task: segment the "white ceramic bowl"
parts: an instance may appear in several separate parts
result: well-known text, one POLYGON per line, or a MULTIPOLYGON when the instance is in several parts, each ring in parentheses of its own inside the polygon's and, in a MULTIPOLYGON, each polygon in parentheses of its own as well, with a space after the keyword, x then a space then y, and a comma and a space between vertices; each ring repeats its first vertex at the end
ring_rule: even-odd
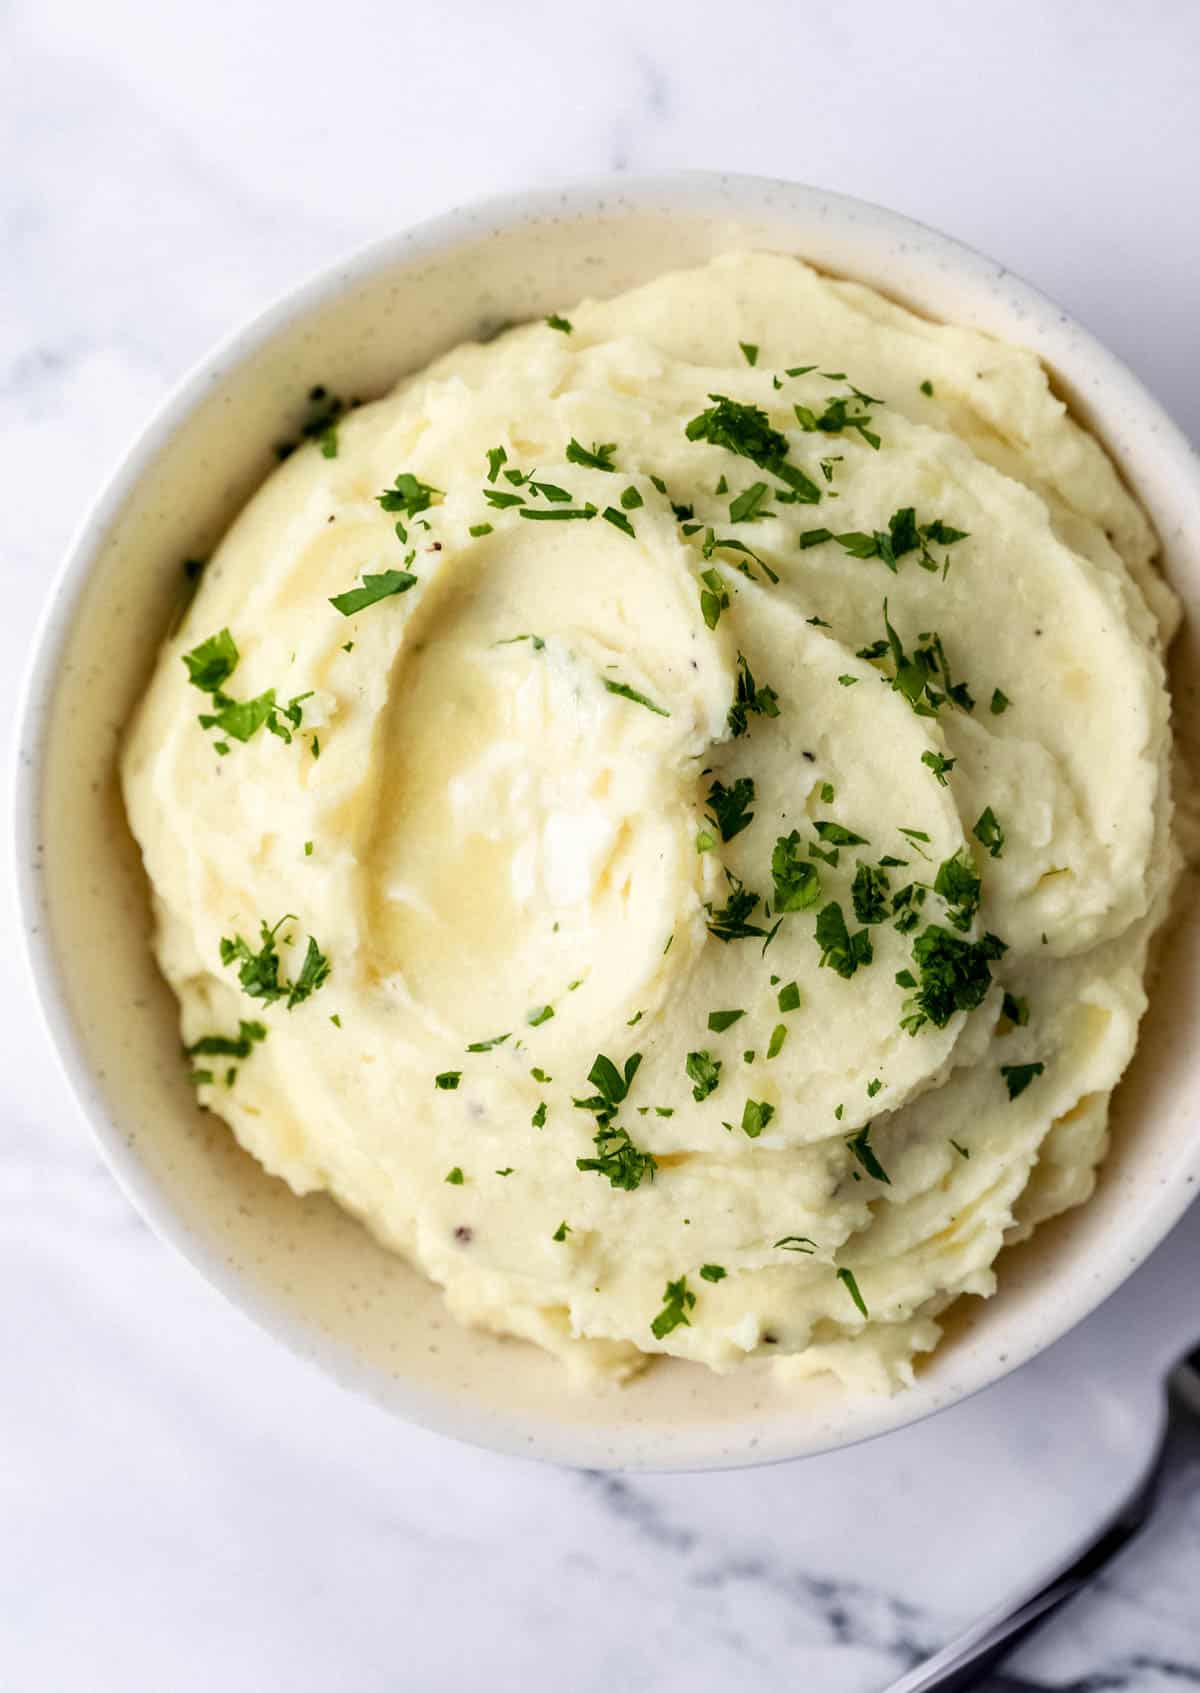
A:
MULTIPOLYGON (((1104 441, 1159 529, 1166 569, 1195 624, 1200 606, 1200 472, 1186 442, 1130 372, 1055 306, 993 262, 899 215, 811 188, 750 178, 688 174, 530 194, 463 209, 373 246, 292 293, 204 360, 156 416, 80 529, 53 591, 33 664, 19 740, 17 859, 31 964, 47 1022, 70 1085, 120 1182, 157 1230, 267 1331, 401 1416, 485 1446, 595 1467, 713 1468, 810 1454, 899 1427, 955 1402, 1025 1362, 1097 1306, 1164 1236, 1194 1194, 1200 1173, 1199 1084, 1190 1049, 1198 978, 1196 928, 1177 932, 1114 1114, 1114 1146, 1093 1200, 1005 1255, 996 1299, 963 1302, 944 1343, 912 1389, 891 1399, 851 1399, 827 1380, 780 1390, 755 1363, 725 1378, 676 1361, 658 1364, 631 1386, 592 1398, 569 1396, 559 1365, 532 1347, 461 1329, 445 1314, 438 1291, 325 1199, 299 1200, 260 1170, 217 1119, 197 1112, 180 1063, 175 1003, 150 958, 147 889, 114 781, 117 743, 180 594, 180 561, 205 552, 273 462, 272 444, 290 432, 310 384, 369 398, 458 341, 744 247, 786 251, 876 287, 929 316, 974 327, 1035 349, 1076 412, 1104 441)), ((1186 630, 1176 651, 1177 712, 1188 735, 1197 727, 1196 656, 1186 630)))

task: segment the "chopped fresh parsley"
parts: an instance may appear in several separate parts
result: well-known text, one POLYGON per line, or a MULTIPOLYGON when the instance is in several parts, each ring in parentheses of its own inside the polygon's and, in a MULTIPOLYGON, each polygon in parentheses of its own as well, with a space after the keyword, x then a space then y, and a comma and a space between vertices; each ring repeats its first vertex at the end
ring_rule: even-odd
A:
POLYGON ((883 403, 872 397, 863 395, 856 389, 853 398, 846 396, 831 396, 827 399, 824 411, 818 414, 808 407, 796 403, 793 408, 798 423, 805 432, 819 431, 829 434, 840 434, 849 429, 858 433, 873 449, 878 450, 881 444, 879 435, 869 427, 873 420, 871 414, 862 409, 862 403, 883 403))
POLYGON ((480 538, 494 532, 492 523, 483 522, 481 523, 469 526, 468 533, 471 538, 480 538))
POLYGON ((567 1235, 573 1231, 564 1219, 551 1237, 554 1242, 561 1243, 565 1241, 567 1235))
POLYGON ((777 997, 778 1010, 782 1013, 787 1013, 799 1009, 801 1002, 800 990, 797 982, 792 981, 780 988, 777 997))
POLYGON ((581 507, 567 507, 562 504, 535 508, 522 504, 518 514, 521 518, 538 521, 557 521, 590 520, 597 515, 597 507, 589 503, 581 507))
POLYGON ((538 1007, 531 1008, 526 1014, 525 1021, 530 1027, 537 1027, 554 1017, 555 1013, 553 1006, 549 1004, 545 1004, 538 1007))
POLYGON ((870 1144, 870 1124, 866 1124, 856 1135, 847 1139, 846 1146, 870 1176, 890 1186, 890 1179, 870 1144))
POLYGON ((489 1051, 506 1042, 510 1037, 510 1031, 502 1034, 469 1044, 465 1050, 469 1053, 477 1053, 489 1051))
POLYGON ((924 379, 919 386, 921 392, 925 395, 931 397, 934 392, 932 383, 928 379, 924 379))
POLYGON ((462 1071, 448 1071, 437 1074, 435 1078, 435 1087, 440 1090, 449 1091, 457 1090, 460 1084, 462 1075, 462 1071))
POLYGON ((697 1296, 688 1289, 685 1276, 677 1280, 666 1282, 663 1308, 650 1324, 651 1331, 655 1338, 661 1340, 679 1326, 691 1326, 687 1312, 695 1306, 697 1296))
POLYGON ((974 711, 975 703, 965 683, 954 683, 941 638, 936 633, 920 636, 923 643, 909 656, 888 617, 888 601, 883 601, 883 615, 886 637, 860 650, 857 656, 871 662, 891 655, 894 665, 894 675, 889 679, 893 688, 905 697, 916 714, 927 717, 936 715, 938 708, 948 700, 966 712, 974 711), (941 690, 933 685, 935 677, 943 683, 941 690))
POLYGON ((750 923, 748 919, 760 902, 760 896, 746 889, 743 883, 730 872, 726 871, 731 891, 726 905, 714 911, 710 902, 705 906, 708 916, 707 929, 714 937, 726 942, 733 940, 767 936, 767 931, 750 923))
POLYGON ((539 1129, 543 1128, 547 1119, 548 1108, 546 1101, 541 1101, 531 1117, 531 1126, 539 1129))
POLYGON ((752 822, 755 814, 748 809, 755 799, 755 787, 752 777, 737 778, 729 788, 718 779, 711 784, 707 797, 710 820, 718 830, 722 841, 727 842, 733 839, 752 822))
POLYGON ((701 1102, 710 1096, 719 1084, 722 1060, 714 1059, 708 1050, 688 1053, 685 1064, 686 1074, 693 1083, 693 1097, 696 1102, 701 1102))
MULTIPOLYGON (((312 693, 299 694, 283 706, 277 704, 274 688, 247 701, 237 701, 223 692, 222 685, 234 672, 241 656, 227 627, 182 657, 192 685, 210 695, 214 708, 212 712, 199 714, 199 722, 206 730, 215 728, 235 740, 245 744, 265 725, 273 734, 290 744, 293 731, 301 725, 303 703, 312 693)), ((226 755, 230 750, 225 740, 213 743, 219 754, 226 755)))
POLYGON ((789 835, 778 837, 772 852, 771 869, 774 886, 774 908, 778 914, 807 909, 815 905, 821 896, 820 876, 815 864, 801 857, 802 839, 798 830, 792 830, 789 835))
POLYGON ((1003 995, 1002 1008, 1002 1015, 1006 1018, 1015 1026, 1025 1026, 1029 1023, 1030 1010, 1028 1000, 1014 995, 1006 990, 1003 995))
POLYGON ((707 1023, 708 1028, 714 1032, 723 1032, 739 1020, 745 1015, 744 1009, 732 1009, 720 1011, 712 1011, 708 1014, 707 1023))
POLYGON ((844 1267, 837 1270, 837 1278, 846 1288, 855 1305, 864 1317, 869 1317, 868 1309, 852 1272, 844 1267))
POLYGON ((701 612, 706 625, 711 631, 716 628, 722 612, 730 606, 730 595, 718 571, 711 567, 699 574, 701 612))
POLYGON ((964 847, 941 864, 934 880, 934 891, 947 903, 947 919, 956 928, 964 931, 968 929, 980 903, 982 884, 968 850, 964 847))
POLYGON ((416 576, 406 570, 393 569, 377 574, 367 574, 363 576, 362 586, 330 598, 330 602, 342 616, 351 616, 388 597, 402 594, 412 588, 417 581, 416 576))
POLYGON ((820 527, 803 531, 800 536, 799 543, 801 550, 806 550, 833 539, 833 533, 827 528, 820 527))
POLYGON ((730 521, 735 523, 757 521, 769 515, 763 508, 770 495, 769 485, 765 482, 759 481, 751 485, 731 501, 729 508, 730 521))
POLYGON ((817 1250, 816 1243, 809 1237, 803 1237, 796 1235, 788 1235, 776 1240, 773 1244, 774 1249, 798 1252, 809 1256, 817 1250))
POLYGON ((820 839, 827 844, 839 847, 870 844, 865 838, 833 821, 824 820, 814 822, 814 828, 820 839))
POLYGON ((832 902, 822 909, 817 918, 815 938, 821 950, 820 967, 830 967, 845 980, 851 978, 859 968, 871 964, 874 955, 871 937, 865 928, 852 935, 849 933, 840 904, 832 902))
POLYGON ((507 1167, 502 1169, 496 1169, 494 1172, 497 1176, 506 1177, 514 1173, 514 1167, 507 1167))
POLYGON ((711 1283, 716 1283, 726 1278, 727 1272, 723 1266, 711 1263, 707 1263, 701 1266, 699 1273, 701 1278, 711 1283))
POLYGON ((606 506, 601 513, 602 518, 630 537, 636 539, 636 532, 632 523, 624 511, 612 506, 606 506))
POLYGON ((1007 696, 997 687, 993 692, 990 704, 990 711, 992 715, 1001 715, 1009 706, 1011 702, 1007 696))
POLYGON ((186 1056, 226 1056, 244 1059, 249 1056, 255 1044, 265 1040, 268 1031, 262 1023, 251 1020, 239 1020, 238 1036, 212 1035, 203 1036, 185 1047, 186 1056))
POLYGON ((483 490, 485 500, 494 508, 502 510, 517 507, 524 507, 524 499, 521 495, 494 488, 488 487, 483 490))
POLYGON ((613 1187, 627 1191, 635 1191, 645 1177, 653 1181, 658 1164, 651 1154, 639 1150, 633 1143, 627 1131, 621 1127, 607 1122, 597 1130, 594 1140, 597 1156, 593 1158, 575 1160, 579 1171, 591 1171, 607 1177, 613 1187))
POLYGON ((777 497, 804 503, 817 503, 821 498, 821 490, 805 473, 787 462, 789 446, 786 436, 771 426, 768 416, 761 408, 735 401, 719 394, 710 394, 713 405, 688 422, 684 433, 690 441, 704 440, 747 458, 785 483, 788 493, 778 491, 777 497))
POLYGON ((656 704, 645 695, 639 692, 626 683, 621 681, 605 678, 603 684, 606 691, 629 700, 644 707, 657 715, 667 717, 671 715, 670 711, 656 704))
POLYGON ((602 471, 615 472, 616 467, 612 460, 617 448, 615 443, 601 444, 593 443, 590 449, 586 448, 572 436, 566 448, 565 455, 567 462, 602 471))
POLYGON ((852 886, 851 894, 855 918, 861 924, 871 924, 885 921, 889 913, 889 900, 890 882, 885 870, 859 861, 852 886))
POLYGON ((942 1029, 957 1011, 972 1011, 982 1003, 992 983, 990 964, 1007 950, 1006 944, 990 932, 976 942, 969 942, 936 925, 928 925, 913 942, 913 958, 919 973, 919 980, 908 971, 900 972, 900 985, 915 989, 905 1004, 900 1026, 914 1036, 927 1021, 942 1029))
POLYGON ((307 999, 323 985, 331 973, 331 967, 311 935, 299 975, 291 982, 280 976, 280 962, 275 937, 284 924, 296 920, 292 914, 286 914, 273 926, 260 922, 261 948, 256 954, 240 934, 220 940, 220 958, 223 965, 238 964, 238 982, 249 996, 270 1004, 283 998, 289 1011, 307 999))
POLYGON ((759 348, 757 344, 750 343, 739 341, 739 346, 748 365, 755 366, 758 358, 759 348))
POLYGON ((220 632, 202 642, 191 651, 182 656, 191 683, 204 693, 215 694, 234 672, 239 661, 239 652, 229 629, 224 627, 220 632))
POLYGON ((455 1166, 449 1172, 444 1179, 447 1184, 454 1185, 463 1185, 464 1181, 464 1175, 461 1167, 455 1166))
POLYGON ((867 1084, 866 1090, 868 1097, 873 1098, 881 1091, 883 1084, 879 1078, 875 1078, 867 1084))
POLYGON ((855 685, 860 679, 847 673, 839 674, 837 679, 840 685, 847 687, 855 685))
POLYGON ((1010 1101, 1014 1100, 1028 1088, 1032 1081, 1043 1073, 1045 1068, 1044 1062, 1038 1062, 1001 1066, 1000 1071, 1006 1085, 1010 1101))
MULTIPOLYGON (((775 1107, 766 1101, 757 1101, 748 1098, 744 1105, 740 1126, 749 1139, 758 1139, 775 1115, 775 1107)), ((732 1130, 732 1124, 726 1123, 722 1126, 732 1130)))
POLYGON ((948 786, 948 775, 956 765, 956 758, 930 751, 921 754, 921 763, 930 769, 941 786, 948 786))
POLYGON ((761 408, 732 400, 725 396, 710 393, 714 405, 689 421, 684 432, 690 441, 707 441, 746 458, 764 468, 771 470, 786 458, 789 448, 787 437, 771 426, 768 416, 761 408))
MULTIPOLYGON (((400 473, 395 477, 393 486, 376 497, 384 512, 399 512, 411 520, 431 507, 435 496, 440 496, 442 491, 427 484, 409 473, 400 473)), ((407 535, 402 521, 398 521, 396 527, 400 540, 407 540, 407 535)))
POLYGON ((638 509, 644 506, 644 500, 639 490, 634 485, 629 485, 622 492, 620 496, 620 505, 625 511, 638 509))
POLYGON ((952 1147, 964 1160, 970 1159, 970 1151, 950 1136, 949 1143, 952 1147))
POLYGON ((567 334, 572 333, 573 326, 569 320, 557 314, 551 314, 545 318, 546 325, 552 329, 567 334))
MULTIPOLYGON (((719 537, 713 528, 705 528, 701 547, 702 555, 707 561, 717 552, 728 552, 736 555, 735 566, 742 574, 753 580, 754 572, 749 565, 738 562, 738 558, 747 558, 754 561, 773 584, 777 584, 780 578, 770 565, 757 553, 743 542, 731 537, 719 537)), ((685 527, 684 533, 695 533, 701 525, 685 527)))
POLYGON ((772 718, 779 717, 778 695, 772 687, 766 684, 758 685, 743 654, 739 653, 737 659, 737 668, 734 700, 728 715, 728 726, 732 735, 737 738, 747 731, 749 714, 772 718))
POLYGON ((586 1078, 597 1091, 594 1095, 572 1100, 576 1107, 593 1113, 602 1127, 610 1124, 626 1097, 642 1061, 642 1053, 634 1052, 626 1061, 622 1070, 605 1054, 598 1054, 586 1078))
POLYGON ((986 848, 992 858, 998 858, 1002 855, 1005 842, 1005 834, 990 805, 983 812, 974 826, 972 833, 975 839, 986 848))
POLYGON ((922 525, 916 522, 915 507, 899 508, 889 520, 887 531, 847 532, 833 537, 843 549, 853 557, 864 560, 878 558, 894 575, 898 570, 899 560, 915 552, 921 567, 932 572, 948 569, 949 558, 938 561, 930 551, 930 543, 949 546, 969 537, 967 532, 958 530, 938 519, 922 525))
POLYGON ((774 1059, 782 1049, 786 1041, 788 1032, 786 1025, 777 1023, 772 1032, 766 1054, 768 1060, 774 1059))

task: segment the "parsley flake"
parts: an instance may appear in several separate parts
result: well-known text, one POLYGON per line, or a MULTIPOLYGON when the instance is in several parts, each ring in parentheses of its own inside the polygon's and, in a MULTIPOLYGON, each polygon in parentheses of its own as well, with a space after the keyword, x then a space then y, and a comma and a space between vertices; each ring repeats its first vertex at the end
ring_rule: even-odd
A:
POLYGON ((594 1139, 597 1157, 575 1160, 579 1171, 590 1171, 606 1176, 613 1187, 627 1191, 635 1191, 644 1178, 654 1179, 657 1163, 653 1156, 638 1149, 624 1128, 609 1123, 598 1129, 594 1139))
POLYGON ((990 964, 1007 950, 1006 944, 993 934, 987 933, 978 942, 969 942, 936 925, 928 925, 913 943, 913 958, 919 972, 919 980, 907 971, 900 973, 907 979, 900 985, 916 988, 905 1004, 900 1026, 914 1036, 927 1021, 943 1029, 957 1011, 972 1011, 984 1001, 992 982, 990 964))
POLYGON ((270 1003, 283 999, 289 1011, 315 993, 329 977, 332 968, 311 935, 299 975, 291 982, 280 976, 280 962, 275 937, 284 924, 296 920, 292 914, 286 914, 273 927, 260 920, 260 949, 256 954, 240 934, 220 940, 220 958, 223 965, 238 964, 238 981, 248 996, 270 1003))
POLYGON ((998 858, 1002 855, 1005 842, 1005 834, 990 805, 984 811, 974 826, 972 833, 975 839, 986 848, 992 858, 998 858))
POLYGON ((1000 1071, 1007 1088, 1009 1100, 1013 1101, 1028 1088, 1034 1079, 1043 1074, 1045 1067, 1044 1062, 1038 1062, 1001 1066, 1000 1071))
POLYGON ((699 1273, 701 1278, 711 1283, 716 1283, 726 1278, 727 1272, 723 1266, 711 1263, 707 1263, 701 1266, 699 1273))
POLYGON ((567 334, 573 333, 573 326, 569 320, 557 314, 551 314, 545 318, 546 325, 552 329, 567 334))
POLYGON ((846 1146, 870 1176, 885 1184, 890 1185, 890 1179, 871 1146, 869 1137, 871 1125, 867 1124, 855 1135, 847 1139, 846 1146))
POLYGON ((693 1083, 693 1097, 696 1102, 701 1102, 710 1096, 719 1084, 722 1060, 714 1059, 708 1050, 688 1053, 685 1064, 686 1074, 693 1083))
POLYGON ((774 886, 774 906, 777 913, 784 913, 807 909, 815 905, 821 896, 820 876, 814 864, 801 857, 802 840, 798 830, 792 830, 789 835, 778 837, 772 852, 771 869, 774 886))
POLYGON ((846 1288, 854 1303, 864 1318, 869 1317, 869 1312, 853 1273, 847 1268, 843 1267, 837 1270, 837 1278, 846 1288))
POLYGON ((830 967, 845 980, 851 978, 861 966, 869 965, 874 957, 872 940, 865 928, 853 935, 849 934, 840 903, 832 902, 822 909, 817 918, 815 938, 821 950, 820 967, 830 967))
POLYGON ((696 1296, 687 1287, 686 1276, 677 1280, 666 1282, 663 1308, 650 1324, 651 1331, 655 1338, 661 1340, 679 1326, 691 1326, 687 1312, 695 1306, 696 1296))
POLYGON ((707 797, 710 820, 718 830, 722 841, 727 842, 733 839, 752 822, 755 814, 748 808, 755 800, 755 787, 752 777, 737 778, 729 788, 718 779, 711 784, 707 797))
POLYGON ((707 1023, 709 1030, 716 1032, 722 1032, 730 1027, 745 1015, 744 1009, 733 1009, 721 1011, 713 1011, 708 1014, 707 1023))
POLYGON ((403 594, 413 587, 418 580, 416 576, 406 570, 392 569, 378 574, 365 574, 360 587, 330 598, 330 602, 342 616, 351 616, 386 598, 403 594))
POLYGON ((460 1084, 462 1075, 462 1071, 446 1071, 435 1076, 435 1087, 440 1090, 449 1091, 457 1090, 460 1084))
POLYGON ((770 718, 779 717, 778 695, 772 687, 766 684, 758 685, 743 654, 739 652, 737 658, 737 668, 734 700, 728 715, 728 726, 732 735, 738 737, 747 732, 749 714, 770 718))
POLYGON ((621 681, 605 678, 603 684, 606 691, 629 700, 644 707, 659 716, 667 717, 671 715, 670 711, 656 704, 645 695, 632 688, 629 684, 621 681))
POLYGON ((565 457, 567 462, 602 471, 615 472, 616 467, 612 460, 617 448, 615 443, 601 444, 593 443, 590 449, 586 448, 572 436, 565 450, 565 457))

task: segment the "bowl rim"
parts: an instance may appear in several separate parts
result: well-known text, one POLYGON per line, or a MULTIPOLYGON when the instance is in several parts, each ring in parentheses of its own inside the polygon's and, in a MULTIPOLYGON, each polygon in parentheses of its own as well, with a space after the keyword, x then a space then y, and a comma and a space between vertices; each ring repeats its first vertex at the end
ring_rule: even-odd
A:
POLYGON ((26 967, 58 1070, 114 1178, 149 1226, 238 1310, 294 1353, 404 1420, 493 1451, 597 1468, 659 1470, 731 1468, 817 1455, 911 1425, 971 1397, 1028 1363, 1100 1307, 1163 1240, 1191 1203, 1200 1179, 1200 1142, 1184 1165, 1192 1180, 1162 1185, 1144 1202, 1137 1230, 1093 1274, 1078 1277, 1003 1354, 977 1357, 961 1348, 954 1377, 933 1391, 927 1381, 848 1413, 845 1433, 763 1443, 766 1449, 714 1450, 704 1462, 675 1463, 612 1452, 619 1429, 598 1436, 583 1427, 531 1436, 512 1414, 464 1407, 414 1383, 403 1404, 382 1392, 370 1366, 349 1362, 328 1338, 277 1306, 193 1232, 163 1196, 108 1109, 76 1029, 63 984, 67 968, 44 923, 39 822, 43 767, 59 665, 100 540, 168 440, 225 374, 251 361, 276 333, 379 271, 552 218, 575 222, 600 217, 614 206, 647 213, 784 212, 869 227, 882 242, 891 237, 917 243, 930 261, 975 285, 1001 291, 1008 303, 1051 334, 1057 325, 1114 396, 1139 409, 1179 479, 1179 505, 1200 524, 1200 461, 1180 429, 1130 368, 1042 291, 974 248, 918 220, 866 200, 802 183, 745 174, 685 170, 579 178, 556 186, 478 198, 355 248, 283 291, 198 358, 168 392, 111 470, 76 526, 37 620, 19 696, 9 798, 15 861, 14 893, 26 967))

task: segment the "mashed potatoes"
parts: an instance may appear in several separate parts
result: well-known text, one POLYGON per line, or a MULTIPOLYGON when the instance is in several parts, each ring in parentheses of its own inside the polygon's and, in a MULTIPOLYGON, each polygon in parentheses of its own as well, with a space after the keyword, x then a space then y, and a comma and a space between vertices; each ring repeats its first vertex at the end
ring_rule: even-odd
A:
POLYGON ((216 552, 182 628, 167 643, 124 750, 124 795, 154 891, 160 965, 179 998, 197 1093, 265 1166, 301 1193, 325 1189, 439 1283, 458 1318, 550 1347, 582 1378, 624 1375, 661 1351, 724 1370, 751 1356, 881 1389, 906 1380, 958 1294, 991 1295, 1000 1246, 1088 1195, 1105 1143, 1108 1098, 1135 1048, 1147 951, 1174 876, 1163 651, 1175 610, 1151 564, 1155 539, 1098 445, 1071 421, 1030 354, 913 317, 867 289, 826 280, 787 257, 736 256, 453 352, 296 452, 255 497, 216 552))

